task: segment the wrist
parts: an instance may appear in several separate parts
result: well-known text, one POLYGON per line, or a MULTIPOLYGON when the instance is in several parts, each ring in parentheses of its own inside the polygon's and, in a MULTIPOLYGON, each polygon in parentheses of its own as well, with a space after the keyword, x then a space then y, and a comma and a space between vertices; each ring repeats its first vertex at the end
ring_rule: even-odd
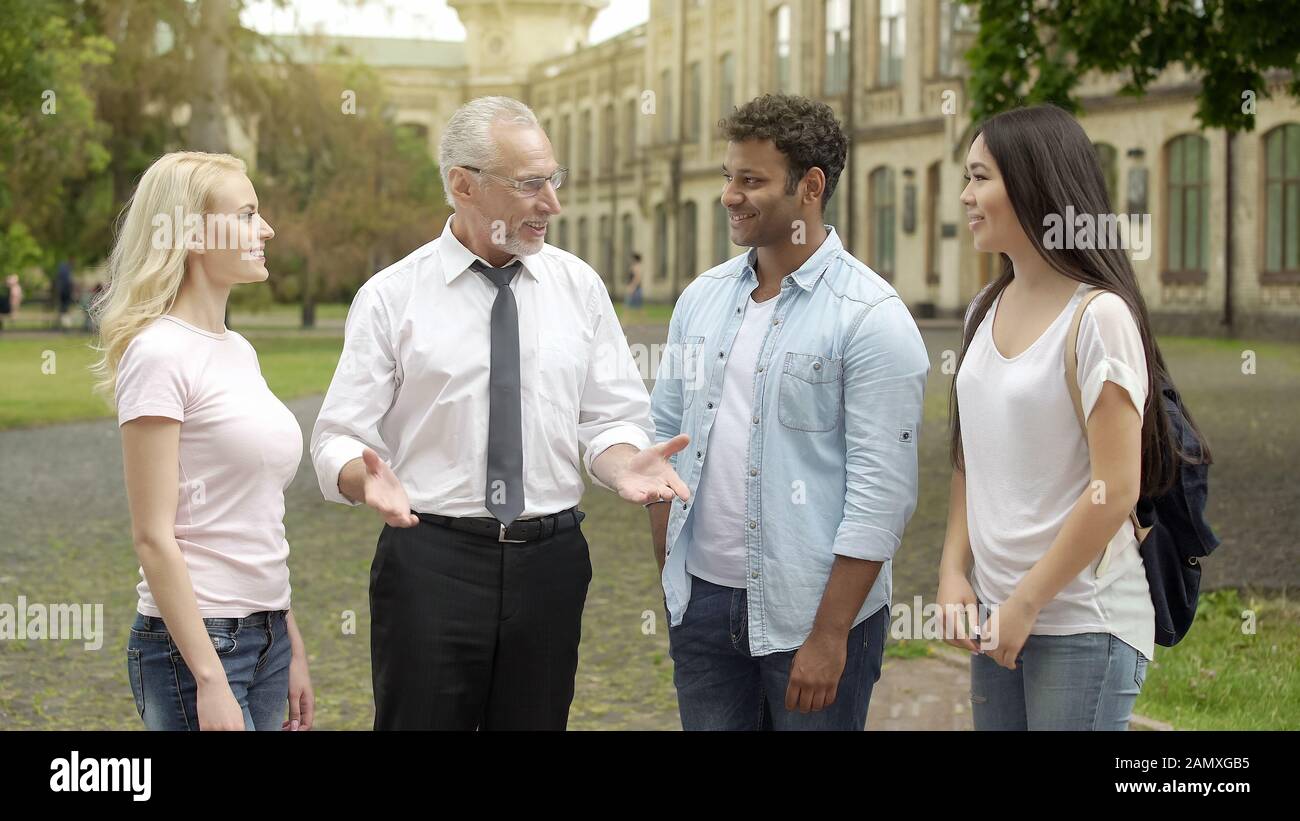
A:
POLYGON ((838 642, 846 640, 851 628, 851 624, 838 623, 827 620, 815 621, 809 636, 809 641, 825 640, 838 642))
POLYGON ((1043 605, 1035 600, 1030 594, 1020 589, 1015 589, 1002 606, 1004 607, 1017 610, 1029 617, 1036 617, 1043 605))
POLYGON ((219 665, 213 669, 192 669, 191 672, 194 677, 197 687, 202 688, 207 688, 223 684, 228 684, 225 676, 224 669, 219 665))

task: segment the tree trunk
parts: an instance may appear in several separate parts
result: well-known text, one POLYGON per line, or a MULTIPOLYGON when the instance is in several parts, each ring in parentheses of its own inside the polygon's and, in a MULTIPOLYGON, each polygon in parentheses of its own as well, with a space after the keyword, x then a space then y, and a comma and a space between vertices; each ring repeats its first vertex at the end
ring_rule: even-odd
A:
POLYGON ((199 28, 195 42, 193 67, 197 91, 192 108, 190 124, 190 143, 195 150, 222 153, 230 151, 226 123, 226 103, 228 96, 229 52, 231 28, 235 20, 234 0, 201 0, 199 12, 199 28))
POLYGON ((301 328, 306 329, 315 328, 315 278, 313 261, 309 258, 305 262, 303 269, 303 277, 301 299, 301 328))

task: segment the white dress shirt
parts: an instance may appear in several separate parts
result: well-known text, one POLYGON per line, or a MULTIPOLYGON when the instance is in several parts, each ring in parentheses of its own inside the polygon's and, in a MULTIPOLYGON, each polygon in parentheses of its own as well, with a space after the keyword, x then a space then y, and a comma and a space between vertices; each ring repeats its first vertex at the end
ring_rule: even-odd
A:
MULTIPOLYGON (((344 348, 312 434, 311 454, 322 492, 327 500, 352 505, 337 487, 340 470, 369 446, 392 467, 415 511, 457 517, 490 517, 485 504, 490 363, 490 317, 497 286, 469 267, 478 258, 452 234, 450 217, 440 236, 369 279, 357 293, 347 316, 344 348)), ((511 284, 518 304, 525 506, 522 519, 548 515, 577 505, 585 487, 579 469, 579 443, 585 450, 585 469, 608 447, 624 442, 644 449, 654 440, 648 398, 602 280, 587 263, 567 252, 545 244, 538 254, 518 258, 524 265, 511 284)))

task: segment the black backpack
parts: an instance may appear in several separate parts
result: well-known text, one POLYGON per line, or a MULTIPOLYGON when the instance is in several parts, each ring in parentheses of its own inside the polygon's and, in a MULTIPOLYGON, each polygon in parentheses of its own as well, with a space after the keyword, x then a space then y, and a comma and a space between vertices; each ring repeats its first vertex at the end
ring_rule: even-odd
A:
MULTIPOLYGON (((1201 577, 1200 561, 1221 544, 1204 517, 1208 496, 1208 464, 1203 462, 1200 442, 1188 421, 1181 399, 1172 385, 1162 384, 1160 388, 1160 408, 1168 417, 1171 436, 1178 445, 1177 477, 1171 488, 1158 497, 1141 497, 1132 515, 1155 614, 1155 642, 1171 648, 1186 635, 1195 617, 1201 577)), ((1082 299, 1076 310, 1066 343, 1066 370, 1067 382, 1086 441, 1087 434, 1077 380, 1077 334, 1084 310, 1091 300, 1105 291, 1096 288, 1082 299)))

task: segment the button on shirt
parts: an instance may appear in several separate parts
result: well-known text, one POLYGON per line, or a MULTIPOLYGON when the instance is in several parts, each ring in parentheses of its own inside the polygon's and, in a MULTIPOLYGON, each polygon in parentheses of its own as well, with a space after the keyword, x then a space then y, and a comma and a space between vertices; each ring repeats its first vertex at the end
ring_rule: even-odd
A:
MULTIPOLYGON (((497 286, 469 267, 477 258, 451 232, 452 216, 439 237, 373 277, 359 290, 348 313, 343 352, 313 431, 311 451, 321 490, 327 500, 352 505, 337 488, 340 469, 369 446, 394 469, 415 511, 457 517, 489 517, 485 502, 490 363, 490 317, 497 286)), ((648 397, 603 283, 591 267, 572 254, 545 244, 538 254, 518 258, 524 263, 511 285, 518 304, 525 506, 521 519, 548 515, 577 505, 584 490, 579 458, 590 472, 592 461, 611 445, 626 443, 644 449, 653 439, 648 397)))
MULTIPOLYGON (((846 252, 832 227, 825 241, 802 266, 784 279, 754 367, 752 415, 747 419, 747 462, 728 472, 744 481, 745 518, 731 525, 744 533, 750 651, 754 656, 797 649, 808 637, 836 555, 882 562, 881 570, 853 624, 861 622, 890 602, 891 561, 915 507, 918 482, 917 436, 920 429, 928 356, 917 326, 892 286, 846 252)), ((658 442, 686 432, 693 444, 673 458, 677 472, 694 495, 709 457, 710 436, 719 416, 727 362, 743 320, 745 302, 758 284, 753 250, 700 275, 683 293, 674 308, 667 346, 651 397, 658 442)), ((662 580, 672 626, 681 624, 692 591, 686 556, 696 549, 694 527, 700 505, 673 501, 667 532, 667 558, 662 580)))

